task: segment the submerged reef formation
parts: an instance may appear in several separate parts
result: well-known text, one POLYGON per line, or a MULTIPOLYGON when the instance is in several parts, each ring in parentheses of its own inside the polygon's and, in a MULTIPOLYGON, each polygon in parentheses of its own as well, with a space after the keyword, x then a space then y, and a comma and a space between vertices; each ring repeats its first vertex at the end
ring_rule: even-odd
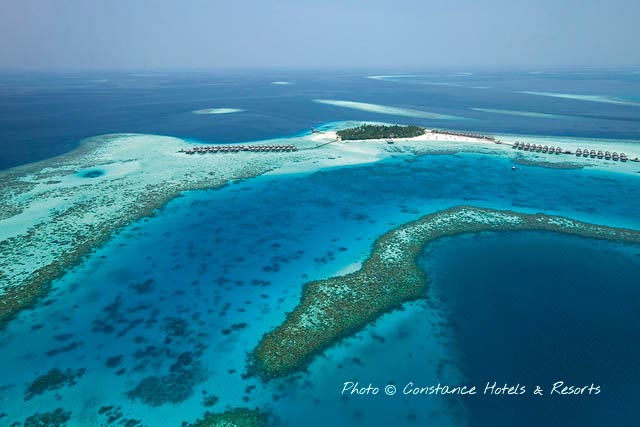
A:
POLYGON ((286 375, 306 367, 314 357, 339 340, 356 332, 386 312, 400 307, 403 303, 423 297, 426 289, 427 278, 417 265, 416 260, 426 244, 433 240, 458 234, 491 231, 545 230, 591 238, 611 240, 640 244, 640 231, 590 224, 566 218, 541 214, 527 214, 473 207, 461 206, 428 215, 384 234, 375 242, 370 256, 358 271, 342 276, 311 282, 305 285, 300 302, 293 312, 289 313, 283 324, 264 336, 250 357, 250 371, 266 380, 286 375))
POLYGON ((53 369, 46 373, 38 377, 30 384, 26 390, 24 399, 25 401, 49 391, 57 390, 66 386, 72 386, 76 384, 76 380, 83 376, 86 371, 82 368, 75 371, 69 369, 62 371, 59 369, 53 369))
POLYGON ((67 425, 66 423, 70 420, 72 412, 68 411, 64 411, 61 407, 51 412, 36 413, 26 418, 24 423, 24 427, 63 427, 67 425))
POLYGON ((206 378, 203 372, 203 368, 193 354, 186 352, 179 355, 177 361, 170 366, 168 374, 160 376, 154 375, 145 378, 126 394, 132 400, 139 399, 144 403, 150 406, 161 406, 168 403, 179 403, 184 401, 192 395, 196 386, 206 378))
POLYGON ((192 423, 183 423, 183 427, 263 427, 267 425, 267 416, 263 413, 257 410, 251 410, 243 408, 239 408, 220 413, 205 412, 203 418, 197 420, 192 423))

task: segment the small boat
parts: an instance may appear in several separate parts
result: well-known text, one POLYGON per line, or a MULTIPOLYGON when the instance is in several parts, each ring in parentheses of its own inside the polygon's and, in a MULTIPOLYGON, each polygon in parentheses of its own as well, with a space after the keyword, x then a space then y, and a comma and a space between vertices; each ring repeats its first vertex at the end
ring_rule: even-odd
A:
POLYGON ((512 169, 514 171, 518 168, 516 166, 512 166, 511 170, 512 169))

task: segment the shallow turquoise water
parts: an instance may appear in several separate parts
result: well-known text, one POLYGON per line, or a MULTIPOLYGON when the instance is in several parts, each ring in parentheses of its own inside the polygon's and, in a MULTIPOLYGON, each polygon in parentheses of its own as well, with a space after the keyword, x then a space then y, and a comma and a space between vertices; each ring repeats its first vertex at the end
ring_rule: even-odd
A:
MULTIPOLYGON (((498 157, 464 154, 388 160, 374 165, 331 170, 310 175, 261 177, 214 191, 190 192, 168 204, 156 217, 131 225, 56 283, 51 295, 0 333, 2 373, 0 403, 2 422, 20 421, 33 412, 63 408, 73 411, 71 425, 96 425, 107 418, 97 413, 103 405, 120 406, 124 418, 139 419, 147 426, 174 425, 197 418, 202 412, 236 406, 261 407, 272 411, 279 425, 313 424, 402 425, 428 421, 433 425, 460 425, 476 410, 460 400, 429 399, 345 398, 339 394, 345 381, 399 384, 414 377, 422 382, 461 381, 469 373, 465 355, 471 353, 457 341, 445 299, 431 294, 428 300, 408 305, 406 311, 389 314, 354 337, 333 348, 296 377, 265 384, 244 376, 247 352, 297 304, 304 281, 331 276, 368 255, 372 241, 391 228, 433 211, 460 204, 564 214, 594 222, 640 228, 636 210, 640 203, 640 186, 627 176, 580 170, 557 170, 522 166, 513 172, 509 161, 498 157), (86 369, 72 385, 24 400, 28 384, 51 369, 86 369)), ((521 245, 522 259, 538 256, 539 249, 521 245)), ((590 274, 574 271, 576 280, 591 281, 590 274)), ((584 251, 598 257, 598 249, 587 246, 584 251)))

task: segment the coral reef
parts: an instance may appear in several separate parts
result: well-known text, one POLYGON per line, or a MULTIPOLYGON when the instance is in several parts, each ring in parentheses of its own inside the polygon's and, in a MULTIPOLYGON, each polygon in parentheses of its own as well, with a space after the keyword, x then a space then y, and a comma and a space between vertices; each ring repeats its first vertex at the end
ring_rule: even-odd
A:
POLYGON ((405 302, 421 298, 425 294, 427 278, 416 264, 416 259, 427 243, 439 238, 465 233, 489 231, 545 230, 593 238, 635 243, 640 243, 640 231, 614 228, 585 223, 566 218, 538 214, 534 215, 472 207, 461 206, 425 216, 385 234, 375 242, 369 259, 364 262, 360 270, 347 275, 311 282, 305 285, 300 303, 281 325, 264 336, 250 357, 250 372, 267 379, 282 376, 304 368, 316 355, 339 340, 356 332, 386 312, 398 308, 405 302))
POLYGON ((64 411, 61 407, 51 412, 36 413, 28 417, 24 422, 24 427, 65 427, 70 419, 72 413, 69 411, 64 411))
POLYGON ((59 369, 53 369, 48 372, 36 378, 29 386, 25 392, 24 401, 29 400, 34 397, 42 394, 48 391, 56 390, 66 386, 71 386, 76 384, 76 380, 84 375, 85 371, 84 369, 79 369, 75 371, 69 369, 62 371, 59 369))

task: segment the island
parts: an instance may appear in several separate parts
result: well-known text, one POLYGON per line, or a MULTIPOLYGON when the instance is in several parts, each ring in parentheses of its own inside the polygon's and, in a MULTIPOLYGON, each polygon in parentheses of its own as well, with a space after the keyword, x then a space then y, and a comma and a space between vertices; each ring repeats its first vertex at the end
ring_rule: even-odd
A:
POLYGON ((342 141, 353 140, 391 139, 402 138, 412 138, 425 134, 425 129, 419 126, 409 125, 410 126, 392 125, 381 125, 363 124, 363 125, 355 127, 339 130, 335 133, 342 141))

